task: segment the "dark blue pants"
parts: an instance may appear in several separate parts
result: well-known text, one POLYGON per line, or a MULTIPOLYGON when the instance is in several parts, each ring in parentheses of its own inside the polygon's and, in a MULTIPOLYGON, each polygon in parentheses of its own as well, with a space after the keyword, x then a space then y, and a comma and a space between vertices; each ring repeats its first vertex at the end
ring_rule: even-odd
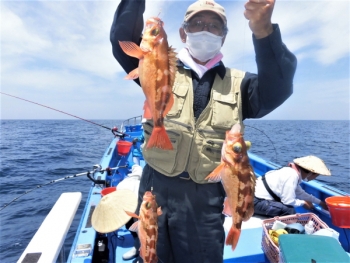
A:
POLYGON ((267 200, 254 197, 254 214, 259 215, 272 217, 279 216, 283 216, 288 215, 295 214, 295 210, 293 206, 286 205, 280 202, 272 200, 267 200))
MULTIPOLYGON (((223 263, 223 250, 225 237, 225 233, 223 228, 224 216, 222 213, 225 194, 222 183, 198 184, 189 179, 187 172, 175 177, 165 176, 159 173, 146 164, 143 170, 139 191, 139 206, 145 191, 150 191, 153 185, 153 194, 155 194, 157 203, 161 207, 163 214, 158 217, 159 233, 157 247, 158 263, 223 263)), ((140 258, 140 263, 143 262, 140 258)))

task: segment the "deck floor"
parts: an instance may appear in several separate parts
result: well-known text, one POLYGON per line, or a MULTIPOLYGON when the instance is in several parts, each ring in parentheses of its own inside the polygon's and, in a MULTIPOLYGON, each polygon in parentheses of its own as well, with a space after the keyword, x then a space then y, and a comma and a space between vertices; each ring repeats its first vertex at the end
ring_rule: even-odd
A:
MULTIPOLYGON (((253 217, 246 222, 243 222, 242 227, 242 232, 237 246, 234 252, 229 246, 225 246, 224 251, 224 263, 239 262, 268 262, 268 261, 263 252, 261 246, 262 230, 261 221, 265 218, 257 217, 253 217)), ((124 228, 119 229, 116 235, 110 237, 111 243, 112 244, 111 249, 116 248, 115 263, 136 263, 137 259, 125 260, 122 259, 122 255, 131 249, 133 245, 133 238, 128 230, 124 228)), ((232 223, 232 218, 226 217, 224 225, 225 231, 227 235, 232 223)))

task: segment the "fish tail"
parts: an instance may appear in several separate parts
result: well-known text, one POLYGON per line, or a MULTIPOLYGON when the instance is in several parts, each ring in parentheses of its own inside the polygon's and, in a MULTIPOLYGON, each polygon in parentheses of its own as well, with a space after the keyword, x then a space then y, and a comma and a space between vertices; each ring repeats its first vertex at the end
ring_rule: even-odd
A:
POLYGON ((153 147, 162 149, 167 150, 173 150, 173 147, 171 142, 168 136, 164 127, 154 127, 154 128, 147 144, 146 148, 153 148, 153 147))
POLYGON ((232 250, 234 250, 236 247, 240 236, 241 230, 233 227, 232 226, 227 236, 226 241, 226 245, 230 245, 232 246, 232 250))

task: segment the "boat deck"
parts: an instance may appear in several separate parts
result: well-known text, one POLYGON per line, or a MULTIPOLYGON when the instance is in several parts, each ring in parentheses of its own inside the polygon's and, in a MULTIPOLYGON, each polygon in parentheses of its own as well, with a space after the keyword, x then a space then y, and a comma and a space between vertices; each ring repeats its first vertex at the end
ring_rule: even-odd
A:
MULTIPOLYGON (((225 246, 224 251, 224 263, 237 262, 269 262, 264 253, 261 247, 262 229, 261 221, 264 219, 260 217, 253 217, 246 222, 243 222, 241 235, 237 246, 235 250, 236 251, 232 251, 230 246, 225 246)), ((130 262, 135 263, 138 261, 134 259, 128 260, 123 260, 121 256, 133 247, 133 238, 128 230, 123 227, 122 228, 108 236, 110 243, 110 249, 116 248, 115 259, 114 263, 123 263, 130 262)), ((226 217, 224 225, 225 231, 227 235, 232 223, 232 217, 226 217)))
MULTIPOLYGON (((104 257, 103 262, 116 263, 137 263, 136 259, 124 261, 121 256, 133 247, 133 238, 129 231, 124 227, 106 235, 97 234, 91 224, 91 216, 101 197, 100 192, 102 188, 96 185, 92 188, 88 197, 80 225, 68 258, 68 262, 77 263, 102 262, 102 257, 104 257), (108 246, 107 259, 105 254, 100 252, 99 241, 108 246)), ((243 222, 241 236, 234 252, 229 245, 224 247, 224 262, 251 262, 260 263, 269 262, 262 249, 261 243, 263 230, 262 225, 262 220, 267 219, 255 216, 246 222, 243 222)), ((132 162, 132 158, 130 154, 123 156, 118 156, 115 149, 118 138, 115 138, 107 149, 100 162, 102 167, 120 167, 118 174, 126 174, 129 172, 128 168, 122 168, 126 165, 130 166, 132 162)), ((340 229, 332 224, 329 213, 316 206, 316 210, 314 211, 321 220, 341 234, 339 239, 345 251, 349 251, 350 247, 348 236, 350 236, 350 229, 340 229)), ((318 182, 309 182, 301 185, 306 191, 322 200, 330 196, 338 195, 339 191, 333 189, 318 182)), ((257 176, 264 174, 269 170, 279 168, 280 166, 265 160, 253 154, 249 154, 250 160, 257 176)), ((141 125, 126 127, 126 131, 130 136, 125 139, 131 141, 133 137, 137 137, 142 133, 141 125)), ((232 223, 232 217, 226 217, 224 228, 227 235, 232 223)), ((96 179, 101 180, 105 179, 106 173, 98 174, 96 179)), ((304 213, 308 211, 300 207, 296 213, 304 213)), ((146 163, 141 159, 141 167, 146 163)))

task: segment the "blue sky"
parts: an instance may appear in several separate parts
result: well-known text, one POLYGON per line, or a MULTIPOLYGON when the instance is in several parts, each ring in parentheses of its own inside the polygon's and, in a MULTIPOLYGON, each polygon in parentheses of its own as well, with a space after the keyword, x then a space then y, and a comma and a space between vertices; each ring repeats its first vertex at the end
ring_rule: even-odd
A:
MULTIPOLYGON (((57 109, 87 119, 123 119, 141 114, 144 98, 142 91, 133 81, 124 80, 125 73, 112 55, 109 33, 115 10, 120 1, 1 1, 1 91, 57 109)), ((313 119, 328 120, 349 120, 349 74, 349 20, 350 1, 285 1, 277 0, 271 22, 279 24, 282 34, 283 41, 298 58, 298 66, 294 81, 294 93, 283 105, 262 119, 297 120, 313 119)), ((224 65, 256 73, 255 57, 248 22, 243 16, 245 1, 216 1, 225 7, 228 19, 229 33, 222 49, 224 65)), ((178 32, 185 12, 191 1, 147 1, 145 19, 159 14, 164 21, 170 44, 178 50, 183 47, 178 32)), ((1 95, 1 119, 72 119, 72 117, 23 101, 1 95)))

